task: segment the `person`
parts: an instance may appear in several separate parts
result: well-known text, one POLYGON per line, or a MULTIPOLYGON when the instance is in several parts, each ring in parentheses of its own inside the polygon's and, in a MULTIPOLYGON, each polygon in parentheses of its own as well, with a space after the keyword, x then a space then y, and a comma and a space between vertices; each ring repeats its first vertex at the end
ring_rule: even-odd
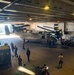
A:
POLYGON ((22 66, 22 59, 20 55, 18 58, 18 65, 21 66, 22 66))
POLYGON ((58 68, 62 68, 63 60, 63 54, 61 53, 58 57, 59 58, 58 67, 58 68))
POLYGON ((23 49, 25 49, 25 44, 23 40, 23 49))
POLYGON ((11 41, 11 48, 13 52, 14 50, 14 45, 11 41))
POLYGON ((23 40, 24 44, 25 42, 25 37, 23 40))
POLYGON ((18 49, 15 44, 15 56, 18 57, 17 51, 18 49))
POLYGON ((29 63, 30 61, 30 55, 31 53, 28 47, 26 52, 27 58, 29 63))
POLYGON ((23 49, 25 49, 25 37, 23 40, 23 49))
POLYGON ((47 67, 45 63, 41 68, 43 69, 47 69, 45 68, 47 67))
POLYGON ((48 67, 49 68, 46 64, 44 64, 41 69, 43 69, 41 71, 41 75, 50 75, 48 71, 48 67))
POLYGON ((1 42, 0 44, 1 46, 1 42))

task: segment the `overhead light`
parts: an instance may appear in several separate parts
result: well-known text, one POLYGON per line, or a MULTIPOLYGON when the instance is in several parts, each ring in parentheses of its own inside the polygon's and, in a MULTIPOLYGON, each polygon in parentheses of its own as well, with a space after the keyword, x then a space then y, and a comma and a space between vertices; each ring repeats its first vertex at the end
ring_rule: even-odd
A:
POLYGON ((59 20, 56 22, 61 22, 59 20))
POLYGON ((74 16, 74 13, 71 14, 74 16))
POLYGON ((44 10, 49 10, 49 6, 47 4, 44 8, 44 10))
POLYGON ((12 2, 1 0, 0 1, 0 2, 10 4, 12 2))
POLYGON ((29 18, 30 22, 32 19, 33 18, 29 18))

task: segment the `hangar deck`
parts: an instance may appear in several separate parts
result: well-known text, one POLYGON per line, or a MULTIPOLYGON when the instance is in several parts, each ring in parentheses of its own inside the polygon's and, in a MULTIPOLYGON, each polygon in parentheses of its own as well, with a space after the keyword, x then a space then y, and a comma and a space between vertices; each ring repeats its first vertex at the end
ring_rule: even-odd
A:
MULTIPOLYGON (((29 48, 31 52, 31 58, 30 56, 31 61, 29 64, 27 61, 26 54, 26 50, 23 50, 22 47, 22 39, 19 37, 15 38, 10 38, 4 39, 0 39, 1 44, 8 43, 10 46, 11 41, 12 42, 18 47, 18 55, 21 55, 23 61, 23 65, 25 63, 28 69, 33 69, 31 67, 33 66, 31 65, 39 66, 43 66, 44 63, 47 64, 48 68, 49 66, 49 71, 50 75, 74 75, 74 57, 73 59, 74 55, 74 48, 72 47, 67 48, 69 49, 61 49, 60 47, 56 48, 50 48, 45 44, 36 43, 32 43, 30 42, 26 43, 26 48, 29 48), (63 68, 62 69, 58 69, 54 67, 58 65, 58 55, 61 53, 63 53, 64 58, 63 61, 64 59, 63 68)), ((11 56, 12 58, 11 63, 12 61, 12 66, 9 68, 5 70, 1 70, 0 73, 0 75, 16 75, 14 74, 18 73, 17 66, 18 68, 18 64, 17 59, 14 55, 14 52, 11 51, 11 56)))

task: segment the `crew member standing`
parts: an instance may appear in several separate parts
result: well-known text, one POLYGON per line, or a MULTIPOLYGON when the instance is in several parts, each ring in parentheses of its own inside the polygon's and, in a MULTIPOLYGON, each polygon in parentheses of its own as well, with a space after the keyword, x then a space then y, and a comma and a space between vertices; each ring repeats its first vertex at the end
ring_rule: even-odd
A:
POLYGON ((22 66, 22 59, 19 55, 18 60, 18 65, 21 66, 22 66))
POLYGON ((18 57, 17 51, 18 49, 15 44, 15 56, 18 57))
POLYGON ((27 58, 29 63, 30 61, 30 55, 31 53, 28 47, 26 52, 27 58))
POLYGON ((11 48, 13 52, 14 50, 14 45, 11 41, 11 48))
POLYGON ((25 39, 23 39, 23 49, 25 49, 25 39))
POLYGON ((50 75, 48 71, 48 68, 50 68, 45 65, 47 64, 44 64, 41 70, 41 75, 50 75))
POLYGON ((58 57, 59 59, 58 68, 62 68, 63 60, 63 54, 61 53, 58 57))

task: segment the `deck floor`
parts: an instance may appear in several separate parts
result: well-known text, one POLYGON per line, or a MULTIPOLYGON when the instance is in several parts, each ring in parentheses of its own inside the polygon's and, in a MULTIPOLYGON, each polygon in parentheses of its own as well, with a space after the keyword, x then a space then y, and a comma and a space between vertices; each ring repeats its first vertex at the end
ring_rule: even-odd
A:
MULTIPOLYGON (((29 63, 27 62, 26 51, 27 50, 23 50, 22 47, 22 39, 19 37, 15 37, 17 38, 12 38, 0 39, 0 41, 2 44, 7 43, 10 45, 11 41, 12 42, 18 47, 18 55, 21 55, 23 62, 23 64, 26 64, 26 66, 28 69, 32 69, 33 65, 36 66, 43 66, 43 64, 47 64, 48 68, 49 66, 49 71, 50 75, 74 75, 74 48, 70 47, 69 49, 62 49, 58 47, 59 48, 50 48, 45 44, 37 43, 33 43, 29 42, 31 43, 27 42, 25 47, 30 49, 31 53, 31 57, 30 58, 31 62, 29 63), (63 68, 61 69, 54 68, 58 65, 58 55, 61 53, 63 53, 64 58, 63 61, 64 59, 63 68)), ((14 55, 14 52, 11 51, 12 62, 11 60, 12 64, 12 66, 10 68, 3 70, 0 71, 0 75, 16 75, 14 74, 18 73, 17 66, 18 68, 18 64, 17 59, 14 55)))

